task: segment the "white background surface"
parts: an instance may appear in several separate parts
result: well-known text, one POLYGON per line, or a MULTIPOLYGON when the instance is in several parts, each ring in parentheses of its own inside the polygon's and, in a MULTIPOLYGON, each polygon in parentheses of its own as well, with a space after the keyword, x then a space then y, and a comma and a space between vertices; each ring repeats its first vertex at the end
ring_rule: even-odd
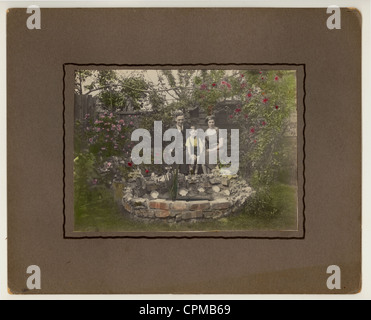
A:
POLYGON ((0 300, 31 300, 56 299, 60 300, 71 299, 132 299, 139 300, 143 299, 182 300, 194 299, 227 300, 254 300, 258 299, 269 300, 281 299, 308 300, 319 299, 324 300, 362 300, 371 298, 371 252, 370 248, 371 242, 371 142, 371 127, 368 123, 371 119, 371 99, 369 94, 371 82, 370 77, 371 73, 370 26, 370 0, 354 0, 350 1, 340 0, 326 1, 322 0, 312 1, 303 0, 269 1, 262 0, 258 1, 200 1, 178 0, 168 1, 142 0, 140 1, 33 1, 1 1, 0 6, 0 300), (204 295, 200 296, 186 295, 177 296, 171 295, 139 295, 74 296, 43 295, 39 296, 19 296, 9 295, 7 291, 7 230, 6 217, 7 213, 6 178, 6 66, 6 9, 12 7, 26 8, 31 5, 37 5, 41 8, 84 7, 321 7, 325 8, 332 5, 336 5, 340 7, 354 7, 361 11, 363 19, 362 34, 363 49, 362 53, 363 59, 362 121, 363 133, 363 189, 362 193, 363 203, 363 288, 361 293, 357 295, 286 295, 282 296, 278 295, 204 295))

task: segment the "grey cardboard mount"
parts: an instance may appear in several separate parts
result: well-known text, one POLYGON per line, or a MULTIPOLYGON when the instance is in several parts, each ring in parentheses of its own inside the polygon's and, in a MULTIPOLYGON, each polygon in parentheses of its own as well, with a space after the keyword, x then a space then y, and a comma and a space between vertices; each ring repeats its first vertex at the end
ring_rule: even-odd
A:
POLYGON ((7 16, 7 100, 8 240, 8 289, 13 294, 242 294, 343 294, 356 293, 361 290, 361 16, 357 10, 341 8, 341 29, 327 29, 327 8, 305 9, 261 9, 257 8, 213 9, 41 9, 41 30, 29 30, 26 23, 28 16, 26 9, 9 9, 7 16), (144 237, 73 237, 69 232, 72 202, 70 154, 73 147, 70 142, 72 124, 69 120, 71 101, 71 69, 76 65, 103 67, 115 66, 169 68, 203 66, 210 68, 235 65, 257 65, 269 69, 291 65, 298 73, 298 125, 301 131, 298 135, 300 231, 292 237, 283 232, 270 237, 268 232, 263 237, 246 233, 220 233, 197 237, 188 236, 158 237, 154 233, 144 237), (41 268, 42 284, 40 291, 27 288, 27 267, 35 264, 41 268), (341 289, 330 290, 327 285, 328 267, 333 265, 341 268, 341 289))

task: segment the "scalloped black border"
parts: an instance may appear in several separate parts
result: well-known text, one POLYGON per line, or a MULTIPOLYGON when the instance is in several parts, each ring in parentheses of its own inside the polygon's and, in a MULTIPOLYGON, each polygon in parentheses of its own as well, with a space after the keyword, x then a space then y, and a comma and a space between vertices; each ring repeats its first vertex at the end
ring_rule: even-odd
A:
POLYGON ((305 188, 306 184, 305 167, 306 154, 305 150, 306 142, 305 132, 306 128, 306 121, 305 117, 306 113, 306 106, 305 102, 306 96, 306 64, 284 63, 222 63, 215 63, 181 64, 115 64, 93 63, 80 64, 78 63, 64 63, 63 66, 63 238, 68 240, 99 239, 242 239, 265 240, 304 240, 306 236, 306 216, 305 211, 306 207, 305 200, 305 188), (226 66, 299 66, 303 67, 304 76, 303 81, 303 163, 303 195, 302 199, 303 205, 303 236, 299 237, 277 237, 225 236, 144 236, 93 236, 71 237, 66 236, 65 192, 65 151, 66 147, 65 140, 66 131, 65 126, 65 93, 66 85, 65 87, 66 65, 83 66, 132 67, 193 67, 226 66))

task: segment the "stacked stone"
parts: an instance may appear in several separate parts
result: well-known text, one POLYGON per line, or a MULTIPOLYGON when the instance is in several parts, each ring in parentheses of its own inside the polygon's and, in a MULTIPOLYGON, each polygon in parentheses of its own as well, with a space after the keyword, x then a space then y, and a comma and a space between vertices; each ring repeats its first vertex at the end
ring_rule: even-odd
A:
POLYGON ((137 218, 159 220, 178 222, 183 221, 206 219, 218 219, 231 213, 232 203, 226 199, 221 199, 210 201, 206 200, 200 201, 172 201, 161 199, 154 200, 142 199, 133 199, 130 201, 123 201, 124 209, 137 218))
POLYGON ((130 213, 133 217, 144 220, 158 220, 171 222, 190 221, 195 221, 211 219, 218 219, 240 211, 246 203, 249 197, 253 194, 253 190, 248 186, 247 182, 236 177, 216 177, 212 175, 205 175, 201 176, 189 176, 185 177, 182 183, 182 187, 179 191, 179 200, 171 201, 160 197, 161 186, 151 183, 143 185, 144 178, 130 184, 128 188, 124 188, 123 193, 122 203, 126 211, 130 213), (195 200, 191 198, 196 196, 201 197, 210 198, 210 200, 195 200), (138 189, 146 190, 145 194, 141 193, 138 196, 138 189), (181 198, 188 198, 188 202, 181 198), (139 185, 135 188, 137 182, 139 185))

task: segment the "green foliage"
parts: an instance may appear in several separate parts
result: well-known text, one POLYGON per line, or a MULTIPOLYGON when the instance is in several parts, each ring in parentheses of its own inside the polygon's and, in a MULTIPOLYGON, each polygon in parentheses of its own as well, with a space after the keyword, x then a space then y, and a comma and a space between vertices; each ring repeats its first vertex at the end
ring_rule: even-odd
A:
POLYGON ((97 180, 97 174, 95 168, 95 158, 93 154, 87 153, 82 152, 75 155, 74 164, 74 182, 75 208, 87 203, 91 201, 92 197, 90 188, 97 180))
POLYGON ((176 168, 175 171, 175 175, 174 173, 173 178, 170 190, 170 194, 173 201, 175 201, 177 197, 178 191, 178 184, 179 168, 176 168))
MULTIPOLYGON (((140 110, 143 106, 144 100, 148 99, 153 105, 157 105, 162 102, 161 98, 154 89, 143 77, 143 75, 137 74, 126 77, 119 76, 117 72, 113 70, 102 70, 98 71, 95 71, 88 74, 91 78, 91 82, 83 88, 88 92, 83 92, 81 83, 79 86, 81 93, 79 94, 88 94, 92 92, 98 91, 98 97, 103 104, 108 110, 113 111, 117 108, 136 110, 140 110)), ((87 77, 86 78, 84 73, 83 76, 80 80, 85 81, 87 77)))
POLYGON ((120 119, 112 113, 105 112, 96 121, 88 116, 86 127, 84 128, 85 138, 88 143, 88 150, 96 156, 100 156, 105 159, 114 156, 118 156, 130 151, 131 151, 131 145, 130 136, 133 129, 133 122, 128 123, 120 119))
POLYGON ((260 187, 256 193, 250 198, 246 207, 246 212, 250 214, 263 214, 274 215, 278 213, 278 209, 274 206, 273 199, 270 188, 264 188, 260 187))
POLYGON ((207 113, 212 114, 222 111, 223 101, 232 100, 236 102, 236 109, 231 111, 228 106, 225 111, 229 112, 228 120, 236 127, 240 129, 240 141, 244 141, 240 146, 240 172, 249 177, 255 174, 265 175, 264 179, 273 182, 277 175, 287 155, 282 147, 289 123, 290 115, 296 111, 296 74, 292 71, 279 70, 261 71, 249 71, 243 70, 233 73, 221 70, 215 71, 203 71, 200 77, 195 77, 195 99, 200 100, 200 105, 207 113))

